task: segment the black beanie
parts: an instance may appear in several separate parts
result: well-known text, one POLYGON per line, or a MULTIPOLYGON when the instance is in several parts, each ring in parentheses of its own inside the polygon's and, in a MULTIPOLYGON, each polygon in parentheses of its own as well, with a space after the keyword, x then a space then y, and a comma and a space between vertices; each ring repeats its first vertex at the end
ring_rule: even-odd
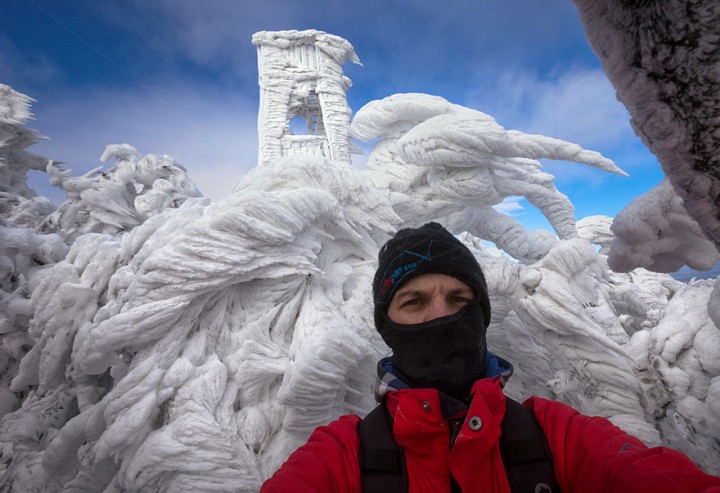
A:
POLYGON ((481 267, 469 249, 438 223, 430 222, 419 228, 402 229, 380 249, 378 256, 378 267, 373 281, 374 315, 376 327, 379 331, 383 324, 383 318, 395 292, 409 280, 420 275, 432 273, 449 275, 460 280, 472 288, 484 313, 485 327, 489 325, 491 311, 486 283, 481 267))

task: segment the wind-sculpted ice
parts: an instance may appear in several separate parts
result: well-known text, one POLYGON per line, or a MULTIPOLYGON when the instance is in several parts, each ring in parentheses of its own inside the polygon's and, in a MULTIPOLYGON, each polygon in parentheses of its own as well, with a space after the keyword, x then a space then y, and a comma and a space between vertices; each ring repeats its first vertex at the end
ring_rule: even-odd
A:
POLYGON ((354 136, 362 140, 382 138, 369 157, 368 166, 377 186, 389 188, 396 210, 406 224, 418 224, 421 218, 440 218, 446 226, 456 231, 466 231, 492 242, 514 257, 525 262, 537 261, 545 255, 556 242, 556 238, 546 232, 528 232, 514 219, 492 208, 511 196, 524 197, 545 215, 561 239, 576 237, 574 208, 569 199, 555 188, 553 176, 543 172, 538 159, 544 158, 579 162, 607 171, 624 174, 614 163, 595 152, 585 150, 575 144, 548 137, 506 130, 487 114, 452 104, 438 97, 421 94, 399 94, 366 104, 356 115, 351 126, 354 136))
POLYGON ((27 185, 27 171, 32 170, 41 171, 45 169, 47 159, 31 153, 26 150, 31 145, 44 138, 32 130, 24 126, 31 117, 30 104, 33 100, 27 96, 15 91, 7 85, 0 84, 0 199, 1 225, 9 224, 31 228, 35 228, 55 207, 48 198, 39 196, 27 185))
POLYGON ((71 177, 70 170, 62 171, 50 162, 47 169, 52 184, 61 187, 67 194, 67 201, 48 218, 48 227, 62 231, 70 241, 85 233, 91 232, 115 234, 130 230, 145 220, 169 207, 175 208, 189 198, 202 196, 194 184, 187 177, 187 170, 170 156, 150 154, 145 157, 129 144, 108 145, 100 159, 105 162, 115 157, 116 163, 108 170, 103 172, 100 166, 79 177, 71 177))
POLYGON ((711 296, 713 281, 704 280, 681 286, 665 308, 665 316, 652 329, 635 332, 626 348, 627 352, 636 362, 638 375, 648 415, 653 417, 664 440, 685 453, 707 470, 719 474, 720 442, 720 424, 718 412, 720 406, 720 331, 713 321, 707 307, 711 296))
POLYGON ((618 214, 612 225, 615 238, 612 242, 609 257, 609 266, 617 272, 627 272, 638 267, 642 267, 657 272, 674 272, 686 265, 697 270, 710 270, 720 259, 720 254, 713 243, 703 234, 697 222, 688 215, 682 200, 675 192, 667 178, 653 189, 636 199, 618 214))
MULTIPOLYGON (((713 281, 694 281, 689 285, 675 280, 666 275, 656 274, 641 268, 637 268, 626 274, 609 273, 609 285, 605 288, 619 321, 631 339, 622 348, 634 360, 634 370, 638 380, 642 404, 646 418, 659 432, 663 442, 685 453, 703 468, 715 474, 720 474, 720 422, 717 417, 720 406, 720 318, 718 314, 718 290, 713 288, 713 281)), ((599 236, 606 242, 607 231, 599 230, 599 236)))
POLYGON ((603 280, 605 266, 599 254, 584 240, 574 239, 560 243, 535 265, 523 269, 519 277, 523 292, 517 301, 516 310, 519 317, 524 323, 535 329, 538 345, 546 349, 555 373, 549 384, 553 392, 584 413, 607 416, 617 425, 630 430, 647 443, 659 444, 659 434, 653 426, 646 422, 633 360, 623 349, 628 340, 628 335, 618 320, 617 311, 605 291, 603 280))
MULTIPOLYGON (((720 244, 720 206, 716 199, 720 193, 720 148, 718 142, 718 116, 720 109, 720 47, 718 40, 718 19, 720 15, 720 1, 702 1, 670 0, 660 2, 626 2, 619 0, 575 0, 588 39, 599 58, 605 72, 617 91, 618 98, 628 109, 634 129, 658 159, 673 188, 682 199, 689 214, 698 223, 700 228, 716 245, 720 244)), ((663 269, 666 262, 660 261, 657 268, 663 269)))
POLYGON ((596 216, 587 216, 577 221, 577 230, 580 237, 590 242, 599 246, 599 252, 606 256, 610 250, 610 246, 614 238, 611 228, 613 222, 613 218, 606 216, 596 216))
POLYGON ((153 217, 119 239, 103 234, 87 234, 77 238, 66 260, 56 266, 54 281, 38 289, 39 296, 47 297, 34 319, 45 328, 22 372, 13 380, 13 389, 38 385, 34 407, 24 407, 3 420, 3 433, 15 442, 15 482, 31 468, 35 484, 47 484, 59 489, 70 482, 130 490, 159 489, 170 491, 252 491, 313 428, 344 412, 363 412, 371 406, 374 364, 378 356, 379 338, 371 328, 369 300, 377 244, 385 240, 399 221, 380 192, 373 190, 355 169, 306 160, 285 160, 252 171, 229 198, 214 204, 192 201, 153 217), (40 417, 59 402, 58 392, 43 394, 44 388, 63 388, 78 410, 49 424, 40 417), (72 296, 74 321, 58 312, 58 306, 72 296), (44 379, 36 373, 59 366, 71 369, 66 373, 49 372, 44 379), (31 430, 22 424, 37 423, 31 430))

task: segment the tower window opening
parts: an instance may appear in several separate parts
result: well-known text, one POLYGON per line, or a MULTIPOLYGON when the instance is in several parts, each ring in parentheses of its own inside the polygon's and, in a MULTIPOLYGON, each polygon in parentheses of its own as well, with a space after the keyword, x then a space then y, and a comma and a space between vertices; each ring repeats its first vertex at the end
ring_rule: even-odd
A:
POLYGON ((308 124, 305 118, 301 115, 295 115, 289 120, 288 125, 289 132, 293 135, 305 135, 310 133, 308 130, 308 124))

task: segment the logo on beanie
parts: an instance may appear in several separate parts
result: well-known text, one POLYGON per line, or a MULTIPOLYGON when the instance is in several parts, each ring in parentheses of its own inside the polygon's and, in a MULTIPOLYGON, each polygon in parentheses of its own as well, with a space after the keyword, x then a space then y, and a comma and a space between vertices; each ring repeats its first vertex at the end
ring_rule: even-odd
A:
POLYGON ((392 293, 399 282, 406 278, 410 274, 414 272, 422 263, 432 261, 430 252, 432 244, 432 240, 428 246, 428 252, 424 255, 409 250, 405 250, 395 257, 390 263, 385 272, 390 274, 384 274, 383 279, 380 285, 380 298, 379 302, 387 302, 388 295, 392 293), (407 262, 399 266, 395 267, 398 262, 407 262), (406 256, 410 256, 412 260, 407 263, 408 258, 406 256))

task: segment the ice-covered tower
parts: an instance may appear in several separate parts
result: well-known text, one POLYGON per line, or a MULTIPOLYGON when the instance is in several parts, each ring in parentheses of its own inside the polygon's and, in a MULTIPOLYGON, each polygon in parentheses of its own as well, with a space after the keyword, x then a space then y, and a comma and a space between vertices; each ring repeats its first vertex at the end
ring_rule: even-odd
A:
POLYGON ((343 38, 315 30, 292 31, 259 32, 253 35, 252 41, 258 50, 260 105, 258 117, 259 147, 258 163, 262 165, 288 155, 315 155, 350 164, 350 137, 349 132, 351 111, 347 103, 345 93, 352 83, 343 73, 342 66, 347 60, 360 64, 351 44, 343 38), (304 132, 298 132, 297 120, 304 121, 304 132))

